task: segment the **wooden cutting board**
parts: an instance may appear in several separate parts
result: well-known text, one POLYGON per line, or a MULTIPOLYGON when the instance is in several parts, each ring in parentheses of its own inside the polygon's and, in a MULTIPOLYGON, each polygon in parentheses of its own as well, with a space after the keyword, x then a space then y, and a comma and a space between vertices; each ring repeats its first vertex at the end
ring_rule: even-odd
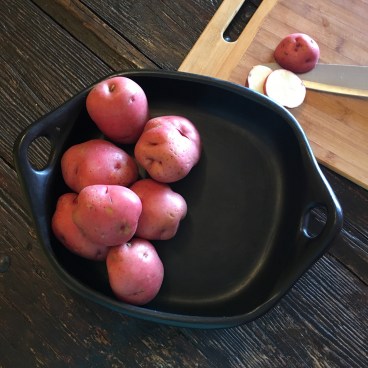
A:
MULTIPOLYGON (((239 37, 235 42, 226 42, 222 35, 245 0, 224 0, 216 13, 180 67, 180 71, 188 72, 215 77, 244 85, 248 73, 252 66, 273 61, 273 51, 282 38, 290 33, 299 32, 308 34, 318 42, 321 52, 320 63, 368 65, 368 0, 322 0, 314 2, 299 0, 264 0, 239 37)), ((302 126, 309 140, 314 153, 319 162, 368 190, 368 99, 364 98, 344 96, 308 90, 305 101, 302 106, 290 110, 302 126)))

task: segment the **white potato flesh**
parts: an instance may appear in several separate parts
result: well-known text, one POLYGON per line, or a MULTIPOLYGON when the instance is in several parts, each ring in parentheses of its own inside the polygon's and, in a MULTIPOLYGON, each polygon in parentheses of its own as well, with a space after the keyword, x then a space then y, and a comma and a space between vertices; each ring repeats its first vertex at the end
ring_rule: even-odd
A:
POLYGON ((260 93, 264 94, 264 85, 267 78, 272 71, 272 69, 266 66, 262 65, 257 65, 253 67, 252 68, 249 73, 247 79, 247 84, 248 88, 249 88, 260 93))
POLYGON ((288 108, 294 108, 300 106, 304 101, 306 94, 306 88, 301 79, 294 73, 284 69, 278 69, 269 74, 266 80, 265 85, 265 92, 267 96, 276 102, 288 108))

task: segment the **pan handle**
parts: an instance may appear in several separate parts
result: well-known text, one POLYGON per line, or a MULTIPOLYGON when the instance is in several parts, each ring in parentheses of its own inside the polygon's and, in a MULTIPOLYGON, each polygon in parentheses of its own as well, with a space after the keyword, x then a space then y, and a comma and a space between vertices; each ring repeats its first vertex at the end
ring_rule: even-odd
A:
POLYGON ((44 197, 48 187, 54 175, 50 175, 54 170, 60 159, 60 155, 63 149, 66 140, 83 106, 85 97, 82 93, 74 99, 69 101, 56 110, 46 115, 23 130, 17 138, 13 147, 14 162, 23 191, 28 201, 32 214, 37 214, 37 216, 45 210, 45 202, 48 206, 48 199, 44 197), (36 168, 31 162, 29 153, 33 144, 37 145, 37 141, 41 137, 48 140, 50 147, 46 164, 41 168, 36 168))
POLYGON ((326 179, 317 164, 319 180, 321 180, 321 185, 314 188, 308 197, 307 204, 304 208, 301 224, 301 231, 305 240, 301 250, 304 256, 307 253, 310 257, 317 256, 317 258, 322 255, 338 233, 341 231, 343 222, 343 213, 340 204, 326 179), (310 218, 314 210, 321 210, 320 217, 321 215, 322 229, 319 223, 318 229, 313 229, 310 218), (316 254, 316 250, 320 250, 320 254, 316 254))
POLYGON ((14 146, 14 160, 19 179, 24 193, 28 201, 32 213, 40 214, 44 210, 45 196, 46 190, 50 176, 49 174, 55 166, 58 156, 57 154, 58 150, 57 148, 60 144, 60 139, 62 132, 58 126, 50 125, 49 126, 36 122, 23 131, 18 137, 14 146), (29 153, 32 146, 40 138, 44 138, 48 140, 50 147, 48 154, 48 159, 45 165, 41 168, 36 168, 31 161, 29 153))

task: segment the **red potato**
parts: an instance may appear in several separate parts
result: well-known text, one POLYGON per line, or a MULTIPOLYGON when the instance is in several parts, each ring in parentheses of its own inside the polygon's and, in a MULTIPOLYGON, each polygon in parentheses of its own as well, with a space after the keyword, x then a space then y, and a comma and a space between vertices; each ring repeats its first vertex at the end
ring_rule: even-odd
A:
POLYGON ((136 193, 142 202, 142 212, 138 224, 135 236, 150 240, 168 240, 175 236, 179 227, 180 221, 186 216, 187 210, 187 205, 185 200, 180 194, 173 191, 168 184, 158 182, 152 179, 142 179, 133 184, 130 189, 136 193))
POLYGON ((129 78, 118 76, 103 80, 95 86, 89 93, 86 100, 86 108, 91 118, 102 132, 113 141, 122 144, 131 144, 135 143, 141 134, 149 117, 149 110, 147 98, 142 88, 134 81, 129 78))
POLYGON ((87 239, 75 224, 72 219, 72 214, 76 206, 77 193, 67 193, 59 197, 56 208, 52 218, 52 230, 57 239, 68 249, 72 252, 84 258, 96 261, 101 261, 106 259, 108 248, 104 245, 94 243, 87 239))
POLYGON ((161 287, 164 275, 164 268, 155 248, 150 242, 144 239, 137 238, 133 238, 130 242, 110 248, 106 260, 109 282, 112 290, 118 299, 131 304, 140 305, 146 304, 155 298, 161 287))
POLYGON ((138 179, 138 168, 134 159, 127 153, 112 143, 102 139, 93 139, 70 147, 63 155, 61 161, 62 174, 65 182, 73 191, 78 193, 86 186, 98 184, 129 186, 138 179))
POLYGON ((303 102, 305 98, 306 94, 306 88, 301 79, 297 75, 290 71, 283 69, 279 69, 272 72, 267 78, 264 86, 266 95, 279 104, 289 108, 294 108, 300 106, 303 102))
POLYGON ((320 56, 320 50, 318 44, 308 35, 301 33, 294 33, 287 36, 279 43, 274 52, 274 57, 278 64, 283 68, 291 71, 295 73, 304 73, 313 69, 317 63, 320 56))
POLYGON ((257 65, 253 67, 252 67, 249 73, 247 78, 247 82, 246 86, 251 89, 263 94, 264 94, 264 84, 268 76, 272 71, 272 69, 266 66, 262 65, 257 65))
POLYGON ((127 242, 133 237, 137 227, 139 217, 142 211, 142 205, 138 196, 128 188, 122 186, 110 185, 93 185, 84 188, 78 195, 76 207, 73 212, 73 220, 84 235, 88 239, 92 242, 108 246, 112 246, 127 242))
POLYGON ((148 173, 150 177, 160 182, 167 183, 171 183, 179 180, 185 177, 198 162, 201 154, 201 139, 198 131, 191 121, 181 116, 159 116, 148 121, 141 136, 136 144, 134 153, 137 161, 148 173))

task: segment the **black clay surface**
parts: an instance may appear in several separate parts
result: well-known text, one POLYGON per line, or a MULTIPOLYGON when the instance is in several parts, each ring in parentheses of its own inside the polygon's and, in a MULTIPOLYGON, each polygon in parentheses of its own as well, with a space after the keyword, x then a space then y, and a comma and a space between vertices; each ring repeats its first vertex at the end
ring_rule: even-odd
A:
MULTIPOLYGON (((117 311, 131 316, 179 326, 213 328, 236 326, 258 317, 270 309, 305 271, 322 255, 341 228, 342 214, 339 204, 319 168, 302 129, 290 113, 267 98, 245 88, 210 78, 174 72, 136 71, 118 74, 133 78, 146 91, 152 116, 175 114, 187 117, 196 125, 202 137, 203 151, 200 162, 185 179, 171 186, 187 199, 188 215, 171 241, 154 242, 165 267, 165 279, 159 294, 150 304, 140 307, 125 304, 115 299, 110 289, 104 263, 90 262, 70 253, 60 245, 51 232, 50 222, 58 196, 67 191, 61 175, 60 158, 69 145, 102 136, 89 118, 85 108, 85 100, 89 88, 33 124, 20 135, 14 147, 15 163, 38 233, 39 239, 50 261, 64 282, 79 294, 117 311), (32 141, 41 136, 45 136, 51 141, 52 151, 47 167, 40 171, 34 170, 27 157, 27 150, 32 141), (318 205, 326 208, 327 221, 320 235, 310 238, 303 225, 310 210, 318 205)), ((133 147, 123 147, 130 152, 133 147)))

